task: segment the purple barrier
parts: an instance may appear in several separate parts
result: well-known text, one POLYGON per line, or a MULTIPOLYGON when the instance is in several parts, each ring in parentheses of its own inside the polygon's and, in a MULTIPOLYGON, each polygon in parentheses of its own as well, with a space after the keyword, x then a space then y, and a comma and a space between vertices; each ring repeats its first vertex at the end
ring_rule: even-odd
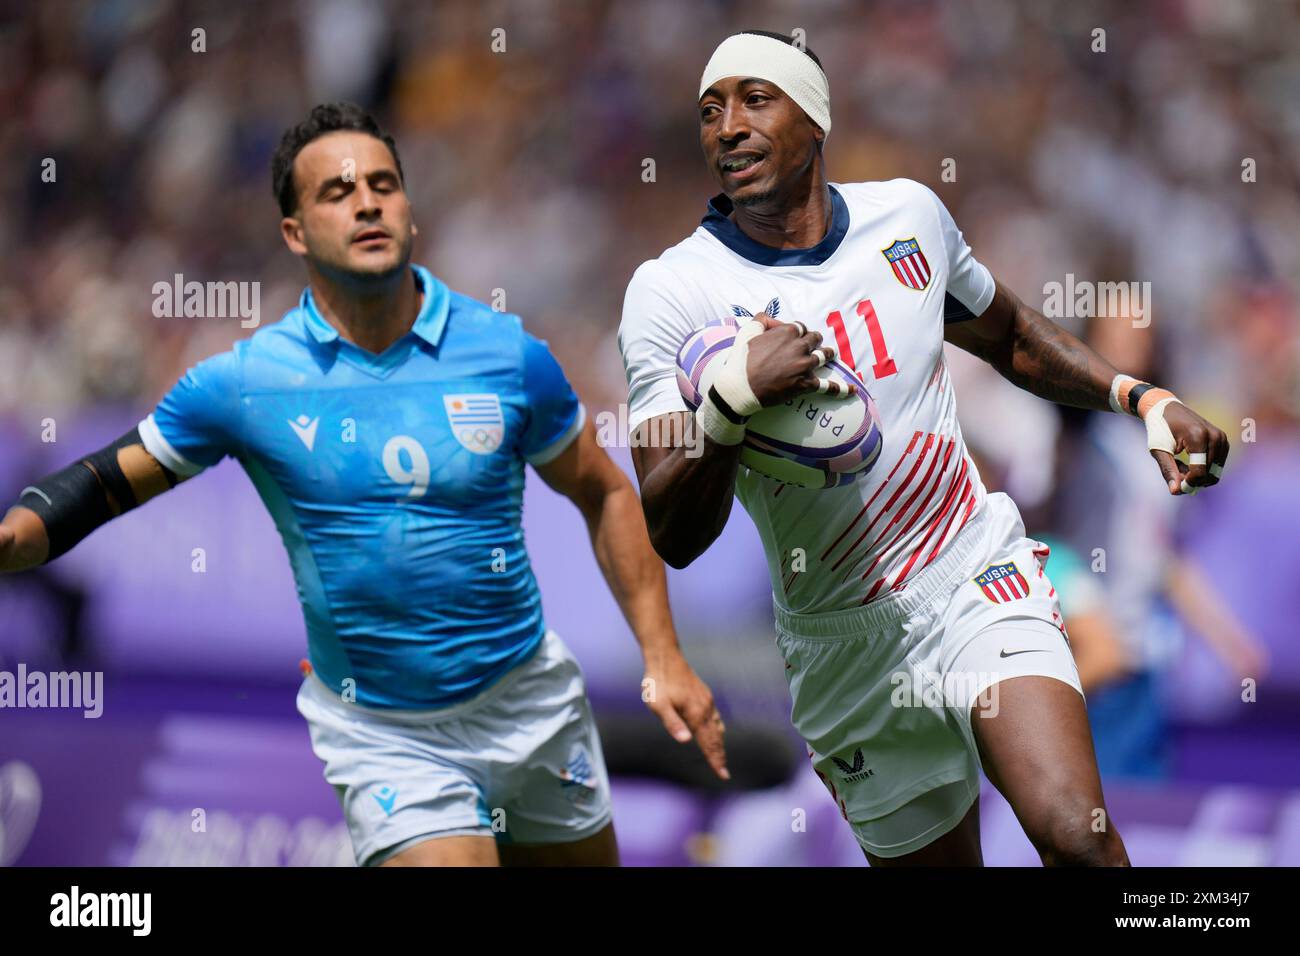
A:
MULTIPOLYGON (((102 717, 88 720, 76 711, 28 710, 6 712, 0 742, 0 865, 271 865, 352 865, 352 850, 334 791, 323 779, 321 765, 311 750, 306 726, 276 687, 253 691, 205 691, 201 705, 208 708, 223 697, 226 712, 187 710, 178 701, 184 689, 153 683, 107 682, 102 717)), ((613 786, 616 825, 626 865, 687 865, 694 845, 707 828, 707 801, 686 790, 638 780, 615 780, 613 786)))
MULTIPOLYGON (((310 749, 306 728, 280 686, 249 690, 212 685, 195 692, 192 707, 184 703, 190 689, 178 684, 110 681, 105 685, 103 717, 85 720, 78 711, 18 710, 4 712, 0 747, 0 865, 349 865, 352 853, 337 801, 310 749)), ((710 800, 687 789, 647 780, 614 779, 615 822, 626 865, 861 866, 866 863, 835 803, 809 769, 803 767, 787 785, 710 800)), ((1294 866, 1300 859, 1300 791, 1246 786, 1137 786, 1107 781, 1110 812, 1137 866, 1294 866)), ((987 865, 1038 865, 1038 858, 1006 802, 986 782, 981 792, 981 828, 987 865)))
POLYGON ((102 717, 86 720, 78 710, 5 710, 0 738, 0 864, 101 866, 106 865, 336 865, 352 863, 350 843, 333 790, 324 781, 304 725, 279 687, 250 693, 226 689, 226 707, 244 707, 249 713, 191 713, 175 710, 176 688, 116 681, 105 680, 102 717), (280 715, 258 715, 273 706, 280 715))

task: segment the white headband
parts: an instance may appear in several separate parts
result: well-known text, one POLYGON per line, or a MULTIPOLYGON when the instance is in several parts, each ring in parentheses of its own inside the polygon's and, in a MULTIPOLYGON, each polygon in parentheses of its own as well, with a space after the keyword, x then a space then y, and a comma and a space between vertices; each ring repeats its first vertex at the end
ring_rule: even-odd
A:
POLYGON ((815 61, 803 51, 783 41, 756 34, 736 34, 725 39, 716 49, 704 70, 700 85, 699 98, 719 79, 732 76, 752 77, 774 83, 788 96, 828 135, 831 129, 828 80, 815 61))

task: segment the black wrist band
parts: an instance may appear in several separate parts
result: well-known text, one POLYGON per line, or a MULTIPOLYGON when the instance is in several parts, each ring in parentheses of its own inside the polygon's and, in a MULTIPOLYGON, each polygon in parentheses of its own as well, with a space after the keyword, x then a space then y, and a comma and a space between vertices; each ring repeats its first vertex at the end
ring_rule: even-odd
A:
POLYGON ((748 420, 748 416, 742 416, 729 406, 716 390, 716 387, 710 386, 708 395, 717 410, 730 422, 737 425, 743 425, 748 420))
POLYGON ((1131 414, 1138 417, 1138 402, 1142 395, 1153 388, 1154 386, 1148 383, 1143 382, 1134 386, 1130 391, 1128 397, 1128 403, 1131 414))

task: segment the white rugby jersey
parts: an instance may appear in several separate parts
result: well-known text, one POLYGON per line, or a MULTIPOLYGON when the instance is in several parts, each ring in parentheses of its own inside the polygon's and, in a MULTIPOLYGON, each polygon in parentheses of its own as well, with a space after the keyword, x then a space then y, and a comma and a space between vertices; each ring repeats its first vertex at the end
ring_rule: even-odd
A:
POLYGON ((735 491, 761 533, 776 602, 792 611, 817 613, 859 606, 902 588, 940 554, 960 529, 983 506, 986 492, 963 443, 943 350, 944 323, 981 315, 994 296, 994 278, 974 257, 945 207, 929 188, 907 179, 886 182, 831 184, 833 223, 823 241, 811 249, 777 250, 748 239, 728 218, 730 201, 718 195, 693 235, 638 268, 627 290, 618 338, 629 384, 629 428, 660 414, 687 410, 676 383, 676 353, 689 334, 709 320, 766 309, 781 321, 799 320, 835 345, 841 361, 857 369, 878 407, 884 446, 870 473, 851 484, 815 491, 775 481, 740 465, 735 491))

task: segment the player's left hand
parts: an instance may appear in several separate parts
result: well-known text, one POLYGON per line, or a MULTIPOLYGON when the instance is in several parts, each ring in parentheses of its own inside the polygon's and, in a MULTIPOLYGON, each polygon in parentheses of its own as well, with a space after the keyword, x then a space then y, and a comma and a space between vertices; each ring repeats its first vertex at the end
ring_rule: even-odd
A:
MULTIPOLYGON (((1158 441, 1153 437, 1151 451, 1169 488, 1172 495, 1193 495, 1201 488, 1217 484, 1229 452, 1230 444, 1226 434, 1187 406, 1175 400, 1164 405, 1160 412, 1169 433, 1161 442, 1163 448, 1154 447, 1158 441), (1188 465, 1179 461, 1173 456, 1184 451, 1188 453, 1188 465)), ((1148 421, 1148 435, 1158 430, 1158 423, 1148 421)))
POLYGON ((659 717, 668 733, 680 743, 688 742, 693 738, 712 769, 721 779, 729 780, 724 743, 725 726, 708 685, 701 680, 679 652, 659 660, 648 661, 642 685, 643 697, 648 708, 659 717))

